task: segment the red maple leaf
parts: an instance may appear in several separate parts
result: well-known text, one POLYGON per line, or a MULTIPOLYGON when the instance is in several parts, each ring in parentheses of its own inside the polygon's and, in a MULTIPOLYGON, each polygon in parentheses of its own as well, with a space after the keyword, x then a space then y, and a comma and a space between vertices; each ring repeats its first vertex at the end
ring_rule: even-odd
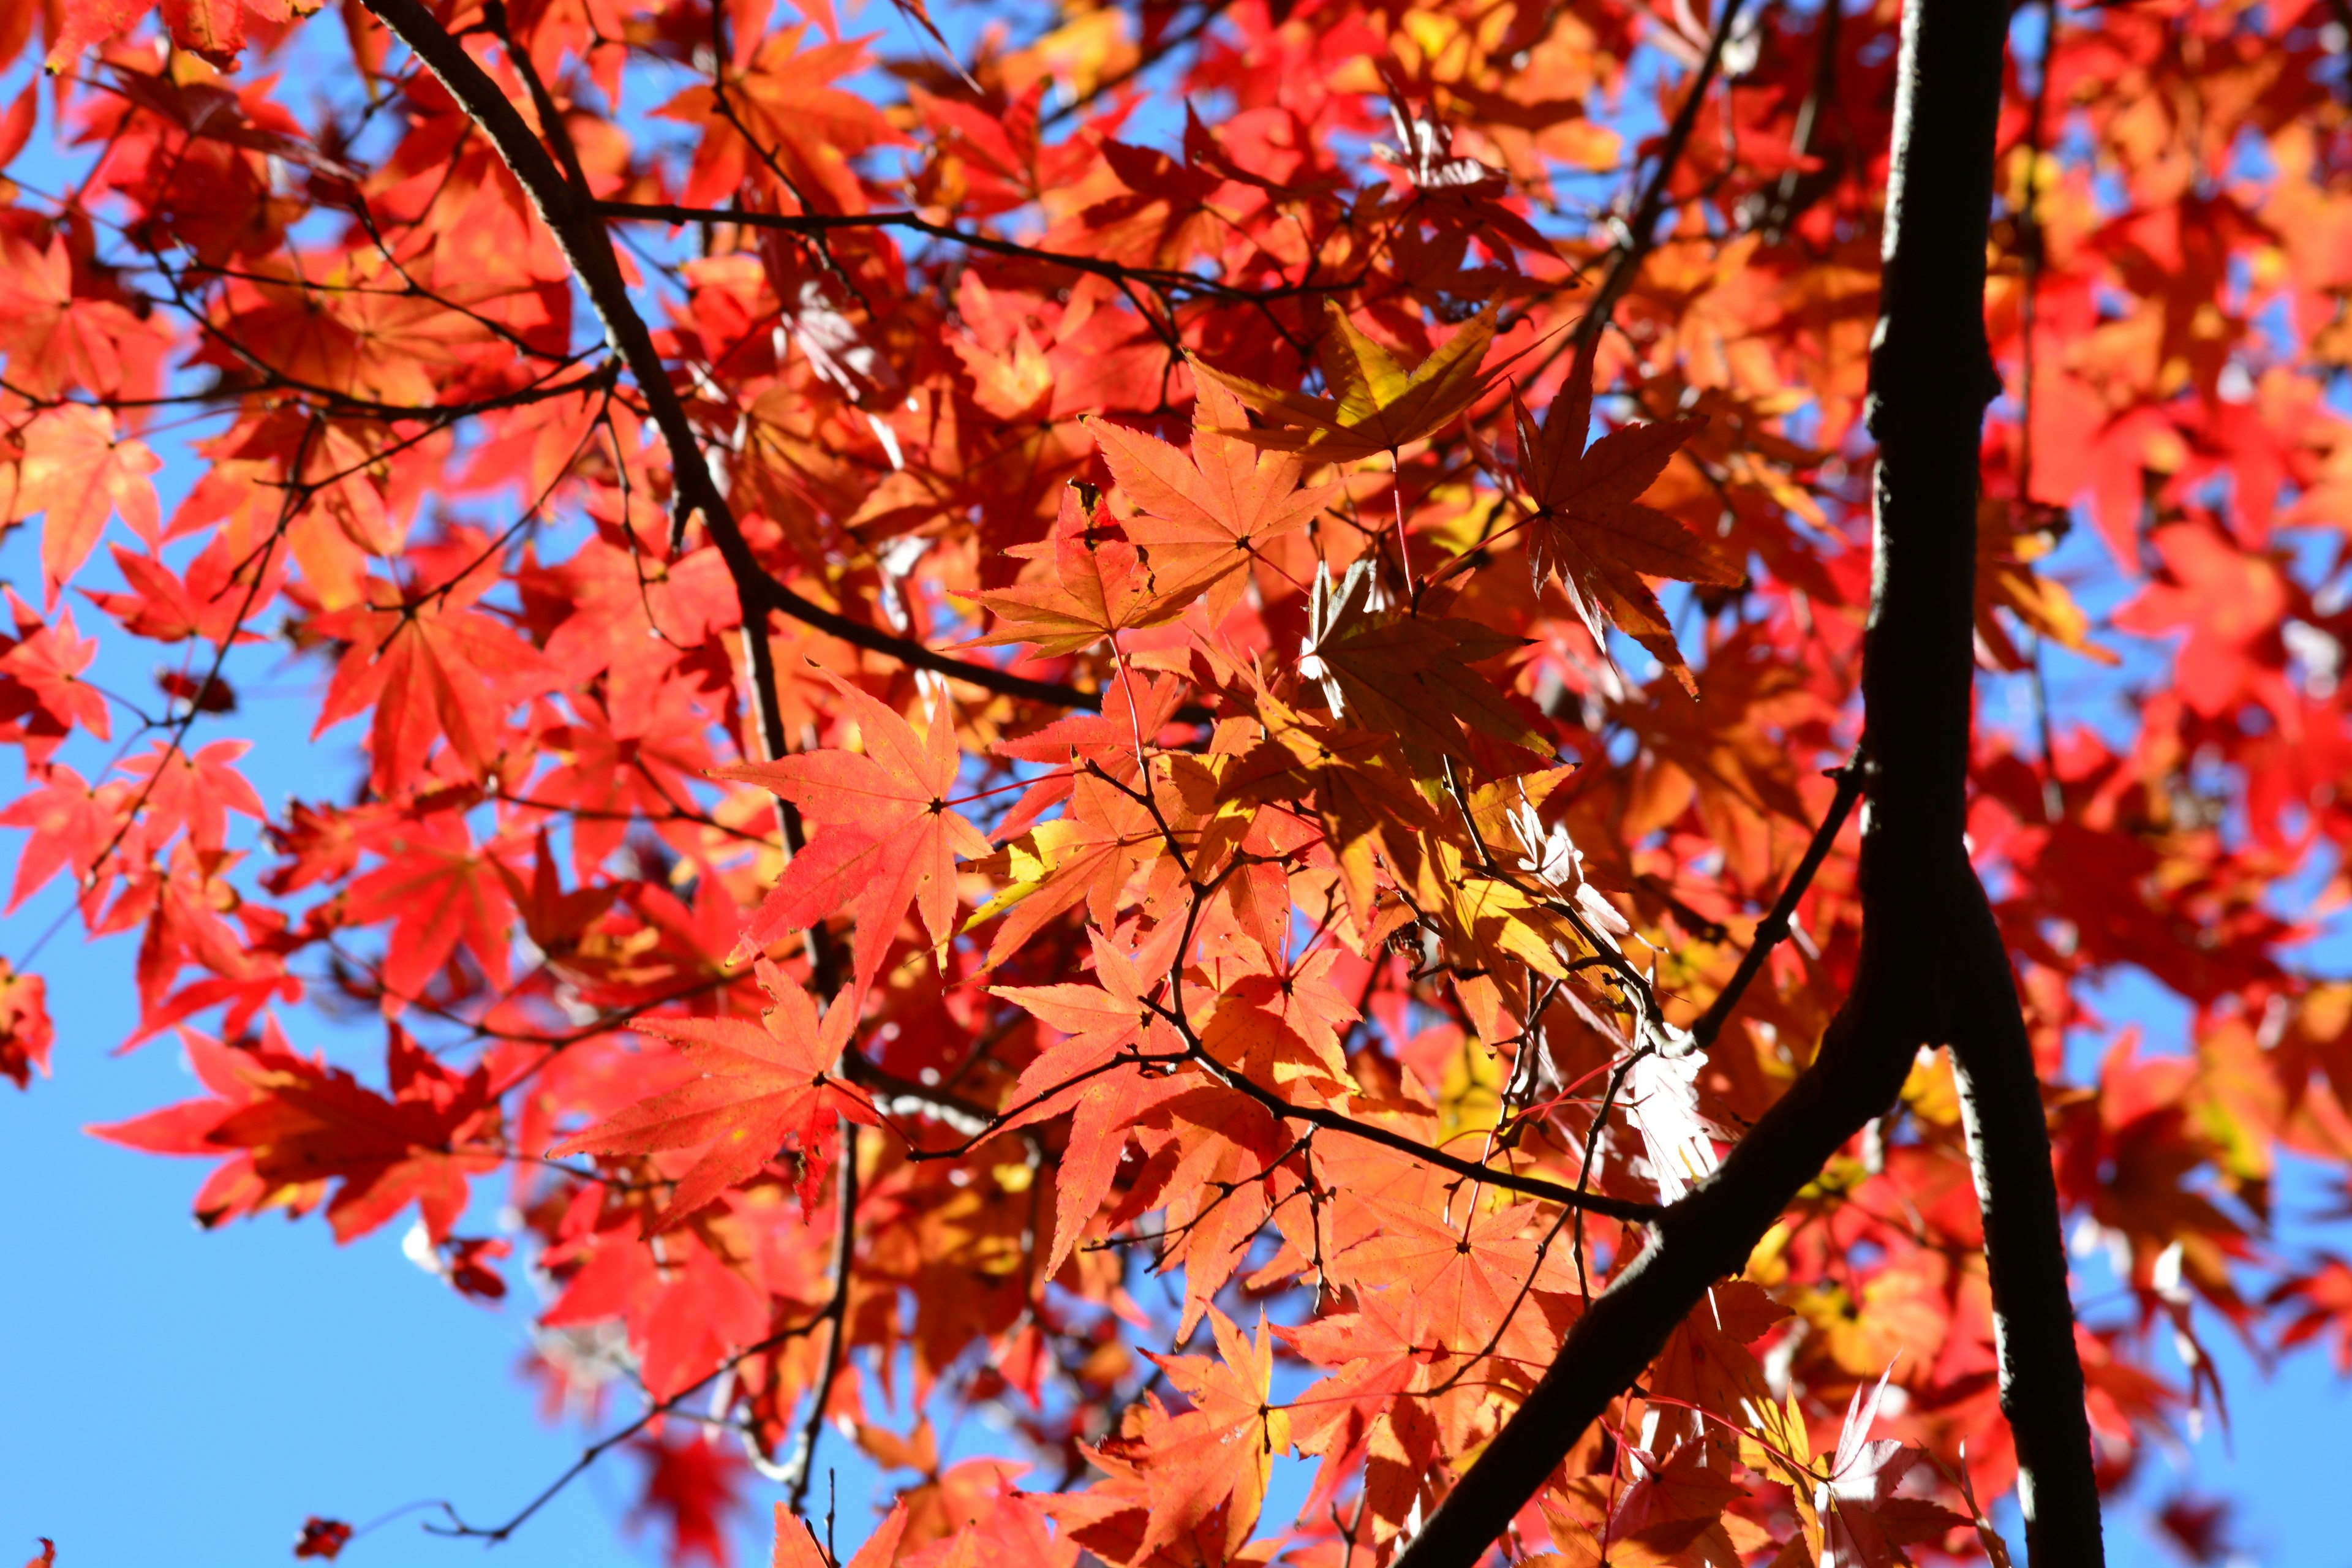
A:
POLYGON ((417 603, 405 602, 390 584, 373 584, 380 602, 325 615, 315 623, 320 633, 348 642, 313 729, 314 737, 344 719, 373 709, 370 737, 375 788, 386 795, 418 781, 434 740, 442 738, 467 769, 478 774, 488 769, 499 752, 504 714, 518 700, 553 682, 542 655, 488 614, 465 605, 490 584, 478 573, 452 593, 423 595, 417 603))
POLYGON ((386 1048, 390 1098, 361 1085, 348 1072, 292 1054, 271 1023, 259 1048, 238 1048, 183 1030, 192 1064, 214 1098, 185 1101, 129 1121, 89 1129, 106 1140, 156 1152, 229 1158, 207 1181, 195 1202, 197 1218, 208 1226, 274 1205, 299 1213, 316 1205, 329 1181, 340 1183, 326 1211, 338 1240, 347 1242, 383 1225, 414 1199, 432 1240, 444 1239, 466 1209, 468 1174, 495 1169, 500 1161, 493 1141, 499 1115, 486 1067, 459 1078, 394 1027, 386 1048))
POLYGON ((793 860, 743 933, 738 952, 762 949, 788 931, 809 928, 846 905, 856 917, 856 984, 861 992, 871 984, 909 905, 916 907, 934 943, 943 943, 954 933, 955 858, 986 856, 992 847, 968 820, 946 804, 954 793, 961 755, 944 698, 933 702, 925 735, 919 739, 900 715, 828 671, 824 676, 856 717, 866 750, 861 753, 831 750, 713 769, 714 776, 757 784, 793 802, 821 830, 793 860))
POLYGON ((19 973, 4 959, 0 959, 0 1074, 13 1080, 20 1089, 27 1088, 31 1072, 37 1068, 46 1077, 54 1032, 46 1004, 46 984, 40 975, 19 973))
POLYGON ((343 921, 359 925, 389 920, 394 923, 382 972, 387 1008, 422 997, 432 980, 462 942, 495 985, 506 984, 512 906, 494 847, 477 846, 461 815, 445 810, 402 826, 385 846, 383 864, 351 884, 340 908, 343 921))
POLYGON ((630 1510, 626 1522, 632 1531, 652 1521, 664 1532, 664 1562, 674 1568, 698 1558, 718 1568, 727 1568, 732 1558, 726 1530, 730 1516, 744 1507, 742 1491, 751 1468, 740 1458, 718 1445, 712 1435, 691 1430, 682 1435, 635 1440, 629 1447, 646 1466, 642 1495, 630 1510))
POLYGON ((194 750, 158 742, 153 753, 127 760, 121 765, 134 777, 146 777, 153 781, 146 788, 146 828, 152 839, 161 843, 176 828, 184 826, 191 842, 201 850, 219 851, 225 844, 226 815, 233 811, 260 822, 268 813, 252 787, 233 764, 250 749, 250 742, 240 740, 215 741, 194 750))
POLYGON ((649 1233, 672 1227, 761 1169, 789 1142, 801 1153, 801 1198, 809 1203, 824 1173, 827 1151, 841 1117, 872 1125, 877 1119, 862 1095, 831 1075, 857 1022, 860 998, 849 992, 835 999, 821 1022, 806 992, 765 959, 757 970, 774 1004, 758 1026, 739 1018, 656 1018, 638 1020, 637 1029, 674 1042, 702 1076, 635 1105, 557 1145, 554 1153, 648 1154, 691 1148, 704 1151, 679 1178, 666 1206, 649 1223, 649 1233))
MULTIPOLYGON (((282 24, 306 12, 284 0, 163 0, 162 14, 174 41, 223 69, 233 68, 247 41, 248 19, 282 24)), ((148 8, 137 0, 70 0, 63 7, 64 21, 46 62, 51 71, 64 69, 87 48, 127 30, 148 8)))
POLYGON ((79 726, 101 740, 110 737, 111 724, 107 700, 101 693, 78 678, 98 656, 97 640, 79 637, 68 609, 52 625, 32 634, 0 654, 0 673, 22 684, 42 710, 62 728, 79 726))
POLYGON ((305 1520, 292 1554, 298 1559, 336 1560, 353 1536, 353 1527, 346 1521, 311 1515, 305 1520))
POLYGON ((78 773, 64 764, 50 764, 42 787, 24 793, 0 811, 0 826, 27 828, 32 832, 21 853, 7 910, 12 910, 68 866, 86 877, 121 826, 131 787, 118 781, 94 788, 78 773))

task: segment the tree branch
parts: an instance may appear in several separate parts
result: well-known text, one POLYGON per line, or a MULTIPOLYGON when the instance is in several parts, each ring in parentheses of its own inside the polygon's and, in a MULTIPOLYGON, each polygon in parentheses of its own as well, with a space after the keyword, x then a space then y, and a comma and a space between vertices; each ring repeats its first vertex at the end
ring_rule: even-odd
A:
POLYGON ((1711 32, 1706 49, 1657 153, 1655 163, 1599 289, 1568 342, 1580 358, 1591 355, 1610 321, 1616 307, 1656 243, 1656 229, 1664 207, 1667 188, 1695 128, 1698 112, 1720 68, 1722 56, 1745 0, 1725 0, 1724 10, 1711 32))
MULTIPOLYGON (((1843 0, 1832 0, 1822 6, 1815 23, 1816 61, 1807 95, 1800 109, 1792 137, 1793 149, 1801 157, 1813 154, 1824 105, 1834 100, 1837 89, 1837 67, 1843 0)), ((1760 227, 1768 244, 1777 245, 1786 238, 1786 229, 1801 210, 1801 199, 1811 205, 1806 187, 1817 177, 1793 166, 1785 172, 1766 205, 1760 227)))
POLYGON ((1543 1484, 1584 1430, 1634 1381, 1711 1284, 1743 1267, 1754 1244, 1849 1136, 1892 1100, 1908 1070, 1908 1058, 1880 1008, 1857 994, 1832 1025, 1818 1059, 1732 1151, 1720 1172, 1660 1217, 1649 1245, 1577 1319, 1557 1360, 1391 1568, 1473 1568, 1516 1513, 1543 1484))
POLYGON ((2050 1153, 2034 1065, 2003 946, 1965 849, 1976 521, 1982 408, 2001 390, 1984 331, 1982 301, 2007 11, 1958 0, 1924 0, 1904 21, 1890 181, 1882 314, 1872 361, 1870 425, 1883 449, 1875 486, 1878 578, 1947 579, 1957 587, 1874 610, 1865 642, 1866 745, 1874 763, 1904 767, 1915 786, 1888 795, 1888 830, 1909 847, 1908 896, 1865 887, 1865 914, 1910 951, 1937 955, 1931 986, 1939 1023, 1964 1076, 1969 1142, 1986 1230, 2003 1407, 2019 1449, 2021 1502, 2033 1562, 2094 1568, 2103 1561, 2101 1523, 2050 1153))
POLYGON ((894 658, 912 668, 930 670, 960 682, 1004 696, 1066 709, 1100 711, 1102 693, 1018 676, 988 665, 958 659, 913 639, 898 637, 811 602, 761 570, 751 589, 761 605, 847 643, 894 658))
POLYGON ((818 1320, 828 1326, 822 1368, 793 1452, 780 1478, 788 1490, 790 1510, 803 1513, 814 1471, 814 1458, 846 1349, 846 1320, 856 1237, 856 1221, 859 1185, 858 1128, 846 1121, 842 1123, 836 1197, 839 1213, 835 1239, 831 1294, 818 1320))
POLYGON ((783 752, 772 656, 763 631, 765 611, 773 610, 857 646, 1000 694, 1068 708, 1099 709, 1099 695, 1009 675, 992 667, 958 660, 816 605, 775 579, 756 558, 712 472, 686 408, 673 385, 646 321, 634 304, 597 204, 587 191, 574 185, 505 92, 421 0, 365 0, 368 7, 428 68, 490 141, 552 235, 637 386, 671 454, 676 482, 670 542, 675 551, 688 521, 698 512, 736 584, 741 607, 761 755, 772 759, 783 752))
POLYGON ((2000 947, 1964 849, 1972 697, 1975 506, 1982 408, 1998 389, 1982 326, 1984 268, 2006 10, 1965 0, 1915 0, 1904 9, 1881 317, 1873 357, 1870 426, 1882 447, 1874 489, 1875 573, 1864 653, 1864 820, 1859 882, 1865 923, 1854 989, 1826 1032, 1818 1058, 1727 1157, 1722 1169, 1658 1220, 1652 1241, 1574 1324, 1557 1361, 1391 1568, 1471 1568, 1588 1427, 1637 1377, 1712 1282, 1743 1266, 1753 1246, 1823 1163, 1898 1093, 1918 1044, 1965 1037, 1979 1074, 1976 1109, 1989 1230, 2000 1215, 1998 1310, 2020 1317, 2003 1337, 2004 1402, 2017 1427, 2031 1548, 2043 1565, 2100 1563, 2096 1497, 2074 1369, 2064 1279, 2037 1093, 2030 1119, 2020 1102, 2032 1072, 2012 992, 1988 996, 1988 972, 2000 947), (1953 952, 1954 922, 1967 923, 1969 939, 1953 952), (2054 1388, 2021 1386, 2046 1372, 2054 1388))
POLYGON ((1248 1096, 1277 1117, 1376 1143, 1474 1182, 1631 1223, 1653 1222, 1670 1212, 1654 1204, 1605 1196, 1540 1177, 1464 1159, 1375 1124, 1365 1122, 1320 1108, 1293 1104, 1237 1069, 1218 1061, 1193 1038, 1192 1055, 1216 1080, 1248 1096))
POLYGON ((1960 996, 1951 1038, 1963 1125, 1984 1228, 2001 1405, 2018 1450, 2021 1507, 2034 1563, 2097 1564, 2103 1558, 2101 1515, 2074 1327, 2061 1215, 2039 1077, 2002 938, 1980 889, 1958 925, 1972 984, 1960 996))
POLYGON ((1764 920, 1760 922, 1732 978, 1691 1028, 1696 1049, 1710 1047, 1771 952, 1790 934, 1796 908, 1863 792, 1863 772, 1859 754, 1831 773, 1837 783, 1836 794, 1801 860, 1764 920))
POLYGON ((596 204, 598 212, 617 218, 682 225, 723 223, 817 237, 845 229, 893 228, 912 232, 985 252, 1097 276, 1112 281, 1138 283, 1159 291, 1203 295, 1248 302, 1343 292, 1360 285, 1361 277, 1320 283, 1286 284, 1265 289, 1251 289, 1175 269, 1134 267, 1086 255, 1044 249, 973 230, 934 222, 908 211, 886 211, 855 215, 785 214, 743 209, 693 207, 673 203, 605 201, 596 204))
POLYGON ((807 1334, 825 1320, 822 1315, 783 1329, 729 1356, 711 1371, 662 1401, 651 1402, 635 1420, 586 1447, 576 1460, 516 1512, 496 1526, 469 1525, 447 1501, 436 1504, 450 1521, 446 1525, 425 1524, 426 1532, 447 1537, 480 1539, 490 1544, 504 1542, 605 1454, 637 1435, 653 1422, 679 1409, 684 1403, 757 1355, 766 1353, 807 1334))
MULTIPOLYGON (((1040 117, 1040 129, 1050 127, 1075 114, 1078 114, 1106 95, 1119 89, 1175 51, 1201 37, 1227 9, 1232 0, 1208 0, 1195 20, 1162 37, 1150 51, 1140 56, 1132 65, 1101 78, 1088 92, 1074 96, 1040 117)), ((2352 0, 2338 0, 2339 4, 2352 5, 2352 0)))

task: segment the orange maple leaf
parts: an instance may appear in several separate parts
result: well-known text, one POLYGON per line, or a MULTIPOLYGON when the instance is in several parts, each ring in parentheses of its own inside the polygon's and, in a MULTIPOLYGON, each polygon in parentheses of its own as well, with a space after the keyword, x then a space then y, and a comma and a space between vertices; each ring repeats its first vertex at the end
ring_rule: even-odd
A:
POLYGON ((747 179, 765 185, 787 201, 840 214, 864 213, 867 207, 861 183, 849 160, 871 148, 902 141, 878 109, 864 98, 828 84, 869 64, 862 41, 844 40, 800 48, 806 26, 786 26, 761 39, 757 29, 745 28, 736 61, 718 66, 724 81, 724 100, 712 86, 691 86, 655 112, 664 118, 702 124, 702 134, 681 200, 692 206, 728 200, 747 179))
POLYGON ((67 236, 59 231, 43 247, 16 234, 0 235, 0 352, 6 354, 10 384, 30 397, 47 401, 76 386, 108 396, 119 392, 124 380, 125 339, 146 338, 141 348, 150 353, 161 343, 154 331, 114 300, 76 296, 67 236))
POLYGON ((1144 1053, 1181 1055, 1181 1042, 1151 1004, 1181 931, 1171 923, 1131 956, 1095 927, 1088 927, 1098 985, 1066 984, 1031 987, 992 987, 992 994, 1015 1003, 1065 1037, 1048 1047, 1024 1069, 1013 1090, 1007 1131, 1072 1110, 1072 1125, 1056 1175, 1056 1224, 1044 1278, 1056 1272, 1108 1193, 1121 1160, 1130 1128, 1158 1103, 1193 1086, 1180 1078, 1150 1078, 1120 1063, 1144 1053))
POLYGON ((786 931, 808 928, 848 904, 856 917, 856 984, 862 991, 872 983, 905 912, 913 904, 934 942, 943 945, 954 932, 956 858, 986 856, 992 847, 968 820, 945 804, 952 794, 961 754, 944 700, 932 706, 925 735, 919 740, 904 718, 869 695, 826 671, 823 673, 856 716, 866 751, 827 750, 712 769, 713 776, 754 783, 792 802, 822 830, 796 855, 740 939, 738 953, 763 948, 786 931))
POLYGON ((119 437, 112 414, 89 405, 70 404, 37 413, 22 431, 24 448, 5 514, 10 521, 45 512, 41 553, 47 605, 54 608, 61 584, 71 578, 96 544, 110 516, 118 513, 153 548, 161 535, 160 507, 151 476, 162 467, 162 460, 141 440, 119 437))
POLYGON ((1044 657, 1077 653, 1124 629, 1158 625, 1180 615, 1193 595, 1164 593, 1146 554, 1074 484, 1064 490, 1055 523, 1045 541, 1010 547, 1004 553, 1022 558, 1052 560, 1053 571, 1042 579, 981 594, 978 599, 997 616, 997 627, 971 646, 1031 645, 1044 657))
POLYGON ((1587 446, 1592 393, 1590 358, 1580 358, 1569 382, 1547 410, 1540 433, 1524 404, 1513 399, 1520 451, 1520 482, 1538 510, 1529 524, 1528 556, 1538 586, 1555 572, 1598 647, 1607 647, 1603 623, 1617 626, 1691 685, 1663 609, 1643 576, 1736 587, 1745 576, 1737 564, 1668 514, 1639 502, 1677 449, 1705 425, 1702 419, 1677 419, 1619 427, 1587 446))
POLYGON ((1219 1356, 1154 1356, 1171 1384, 1190 1399, 1192 1408, 1171 1414, 1155 1394, 1132 1409, 1121 1432, 1086 1452, 1108 1476, 1087 1493, 1051 1500, 1066 1535, 1112 1563, 1141 1564, 1181 1542, 1188 1560, 1230 1563, 1252 1533, 1263 1505, 1273 1458, 1291 1447, 1290 1415, 1269 1402, 1273 1342, 1262 1320, 1254 1342, 1215 1308, 1209 1309, 1219 1356))
POLYGON ((841 1118, 873 1125, 877 1118, 861 1094, 830 1077, 857 1022, 861 1005, 856 993, 838 995, 821 1020, 807 993, 765 959, 756 972, 775 1003, 757 1026, 739 1018, 645 1018, 633 1026, 675 1043, 703 1076, 637 1103, 557 1145, 551 1153, 648 1154, 697 1147, 704 1151, 678 1181, 667 1205, 648 1222, 647 1235, 669 1229, 759 1171, 792 1139, 802 1153, 801 1195, 808 1204, 825 1169, 825 1153, 841 1118))
POLYGON ((1190 454, 1145 433, 1099 420, 1088 423, 1114 478, 1142 514, 1126 522, 1125 533, 1146 556, 1171 601, 1181 603, 1205 593, 1212 622, 1221 622, 1241 598, 1263 543, 1305 527, 1339 487, 1299 489, 1300 464, 1297 458, 1259 449, 1255 442, 1226 433, 1246 423, 1242 398, 1218 382, 1202 377, 1199 383, 1190 454))

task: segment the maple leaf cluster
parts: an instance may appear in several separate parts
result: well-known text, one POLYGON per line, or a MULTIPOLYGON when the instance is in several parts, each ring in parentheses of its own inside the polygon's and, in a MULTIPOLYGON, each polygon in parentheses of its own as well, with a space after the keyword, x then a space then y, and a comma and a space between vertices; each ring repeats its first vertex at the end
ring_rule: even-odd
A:
MULTIPOLYGON (((355 0, 330 15, 255 0, 0 2, 0 57, 55 73, 0 119, 0 514, 8 531, 0 736, 16 760, 11 900, 131 942, 141 1041, 175 1038, 202 1094, 95 1131, 132 1148, 205 1160, 200 1220, 320 1211, 338 1242, 408 1220, 411 1256, 478 1300, 534 1285, 533 1365, 553 1405, 616 1415, 671 1559, 720 1562, 755 1474, 779 1479, 779 1568, 829 1562, 803 1521, 819 1446, 843 1428, 900 1485, 849 1567, 1372 1568, 1410 1541, 1536 1386, 1575 1323, 1808 1065, 1861 960, 1853 782, 1871 578, 1869 376, 1899 7, 1346 3, 1013 6, 973 37, 907 1, 887 42, 848 35, 826 2, 355 0), (317 760, 296 796, 267 805, 238 689, 303 680, 317 760), (931 1410, 985 1406, 1020 1455, 942 1459, 931 1410), (325 1011, 382 1029, 381 1060, 334 1062, 305 1040, 325 1011), (1315 1467, 1295 1520, 1265 1514, 1280 1460, 1315 1467)), ((1974 735, 1969 837, 2021 983, 2069 1220, 2109 1254, 2126 1310, 2087 1313, 2079 1336, 2102 1483, 2222 1398, 2200 1335, 2352 1347, 2352 1267, 2282 1238, 2268 1198, 2284 1158, 2352 1172, 2352 992, 2310 946, 2352 840, 2343 520, 2352 503, 2352 125, 2325 5, 2154 0, 2052 18, 2008 87, 1988 322, 2005 391, 1984 426, 1975 634, 1989 693, 1974 735), (2100 986, 2126 967, 2154 976, 2193 1020, 2160 1049, 2099 1013, 2100 986)), ((1965 1121, 1948 1058, 1924 1050, 1894 1107, 1833 1159, 1507 1526, 1514 1559, 1712 1565, 2007 1558, 1985 1510, 2016 1480, 1965 1121)), ((62 1064, 27 915, 0 961, 0 1070, 21 1089, 62 1064)), ((316 1519, 299 1554, 334 1558, 351 1527, 316 1519)))

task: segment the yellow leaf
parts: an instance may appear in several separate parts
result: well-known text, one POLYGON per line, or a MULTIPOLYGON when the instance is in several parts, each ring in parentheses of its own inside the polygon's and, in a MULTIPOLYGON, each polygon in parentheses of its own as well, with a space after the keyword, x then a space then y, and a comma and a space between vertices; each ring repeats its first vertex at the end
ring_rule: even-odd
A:
POLYGON ((1509 362, 1482 374, 1480 368, 1495 333, 1496 306, 1489 305, 1422 363, 1407 373, 1385 349, 1361 331, 1336 301, 1327 300, 1328 325, 1317 356, 1332 395, 1319 398, 1281 390, 1217 369, 1194 357, 1195 374, 1234 393, 1244 405, 1282 428, 1216 432, 1276 449, 1297 451, 1332 462, 1346 462, 1387 453, 1433 435, 1493 385, 1509 362))

